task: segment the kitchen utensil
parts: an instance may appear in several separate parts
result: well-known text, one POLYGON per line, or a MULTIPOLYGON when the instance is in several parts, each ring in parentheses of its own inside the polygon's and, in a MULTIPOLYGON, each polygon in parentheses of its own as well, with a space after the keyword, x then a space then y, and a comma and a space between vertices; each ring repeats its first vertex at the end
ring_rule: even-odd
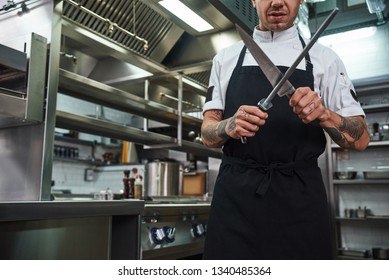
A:
POLYGON ((338 171, 340 172, 335 172, 335 177, 340 180, 355 179, 355 178, 357 174, 357 172, 355 171, 338 171))
MULTIPOLYGON (((260 61, 262 62, 258 63, 261 68, 264 67, 264 73, 271 71, 269 75, 275 75, 275 78, 269 79, 267 74, 265 74, 268 79, 271 83, 275 80, 279 80, 275 87, 273 89, 271 93, 265 98, 259 101, 257 105, 260 109, 266 111, 272 107, 271 101, 277 93, 280 97, 286 94, 293 94, 290 90, 293 87, 287 86, 288 89, 282 88, 297 67, 298 65, 308 52, 324 30, 326 28, 337 13, 339 9, 335 8, 325 20, 313 36, 309 43, 305 47, 301 53, 279 81, 280 77, 278 73, 279 71, 277 67, 272 63, 268 64, 269 59, 263 58, 262 51, 258 51, 259 47, 251 37, 240 28, 236 25, 238 31, 245 43, 247 47, 255 58, 257 62, 260 61), (255 57, 255 54, 260 54, 260 57, 255 57), (252 47, 257 46, 255 49, 252 47)), ((241 141, 243 144, 247 142, 247 137, 241 137, 241 141)))

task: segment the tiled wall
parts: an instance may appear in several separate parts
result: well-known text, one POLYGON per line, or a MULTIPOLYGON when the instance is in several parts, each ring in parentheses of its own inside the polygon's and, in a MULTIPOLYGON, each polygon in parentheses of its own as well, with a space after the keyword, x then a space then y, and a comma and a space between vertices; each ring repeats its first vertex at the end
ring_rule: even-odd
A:
POLYGON ((110 166, 95 168, 91 165, 86 163, 59 159, 54 161, 53 166, 53 175, 52 177, 55 182, 53 189, 52 187, 53 192, 58 192, 62 190, 69 190, 73 194, 93 194, 97 192, 103 191, 109 188, 115 193, 120 193, 123 189, 123 184, 124 170, 130 170, 135 167, 139 170, 139 174, 144 175, 144 165, 139 164, 133 165, 124 165, 110 166), (93 172, 93 181, 85 181, 85 171, 92 168, 93 172))

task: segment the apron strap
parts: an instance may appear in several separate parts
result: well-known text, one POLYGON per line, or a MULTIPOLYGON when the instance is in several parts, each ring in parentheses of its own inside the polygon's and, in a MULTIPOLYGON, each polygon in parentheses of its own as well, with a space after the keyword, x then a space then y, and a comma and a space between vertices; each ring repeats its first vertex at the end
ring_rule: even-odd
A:
MULTIPOLYGON (((274 172, 279 172, 285 175, 289 174, 297 169, 303 169, 313 167, 318 167, 317 159, 302 160, 293 162, 284 163, 280 162, 276 162, 268 164, 262 164, 250 159, 248 160, 244 160, 239 158, 227 156, 223 155, 222 159, 224 163, 232 165, 244 166, 244 167, 252 169, 256 169, 261 173, 265 174, 260 183, 256 191, 257 195, 264 196, 270 186, 272 178, 274 172)), ((302 180, 303 184, 305 182, 302 180)))
MULTIPOLYGON (((311 74, 313 71, 313 65, 311 61, 311 59, 309 53, 309 51, 305 56, 306 66, 307 72, 308 70, 311 74)), ((299 38, 303 48, 303 50, 306 46, 304 39, 302 38, 300 34, 299 33, 299 38)))

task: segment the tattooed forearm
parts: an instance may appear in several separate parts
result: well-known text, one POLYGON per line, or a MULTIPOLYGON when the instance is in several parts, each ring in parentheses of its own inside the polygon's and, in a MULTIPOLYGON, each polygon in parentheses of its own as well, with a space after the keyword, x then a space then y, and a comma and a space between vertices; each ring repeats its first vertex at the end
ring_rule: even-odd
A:
POLYGON ((227 125, 227 121, 225 120, 218 123, 213 123, 208 125, 202 129, 202 137, 203 141, 207 146, 214 147, 219 147, 223 145, 229 138, 228 134, 226 133, 225 129, 227 125))
POLYGON ((228 130, 231 131, 235 130, 236 126, 235 122, 236 118, 235 114, 231 119, 229 124, 228 126, 228 130))
POLYGON ((202 137, 204 144, 210 147, 220 147, 230 138, 226 131, 228 120, 222 120, 223 115, 221 111, 216 110, 210 111, 207 117, 207 121, 204 121, 202 127, 202 137))
POLYGON ((226 140, 230 137, 229 136, 226 131, 227 121, 222 121, 218 127, 217 130, 217 134, 221 139, 226 140))
POLYGON ((359 117, 352 117, 346 118, 341 116, 341 121, 339 127, 330 127, 324 128, 331 138, 335 142, 342 147, 347 148, 355 148, 355 143, 361 138, 364 133, 366 129, 366 125, 364 121, 359 117))

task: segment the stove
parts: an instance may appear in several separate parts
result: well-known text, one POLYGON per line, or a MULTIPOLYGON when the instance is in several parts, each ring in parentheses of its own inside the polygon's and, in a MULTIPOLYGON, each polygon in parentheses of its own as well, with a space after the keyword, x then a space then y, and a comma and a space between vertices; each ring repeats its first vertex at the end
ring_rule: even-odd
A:
POLYGON ((191 198, 167 199, 160 199, 146 201, 145 208, 142 216, 141 233, 141 251, 142 259, 148 260, 167 259, 201 259, 203 250, 210 207, 210 202, 191 198))

